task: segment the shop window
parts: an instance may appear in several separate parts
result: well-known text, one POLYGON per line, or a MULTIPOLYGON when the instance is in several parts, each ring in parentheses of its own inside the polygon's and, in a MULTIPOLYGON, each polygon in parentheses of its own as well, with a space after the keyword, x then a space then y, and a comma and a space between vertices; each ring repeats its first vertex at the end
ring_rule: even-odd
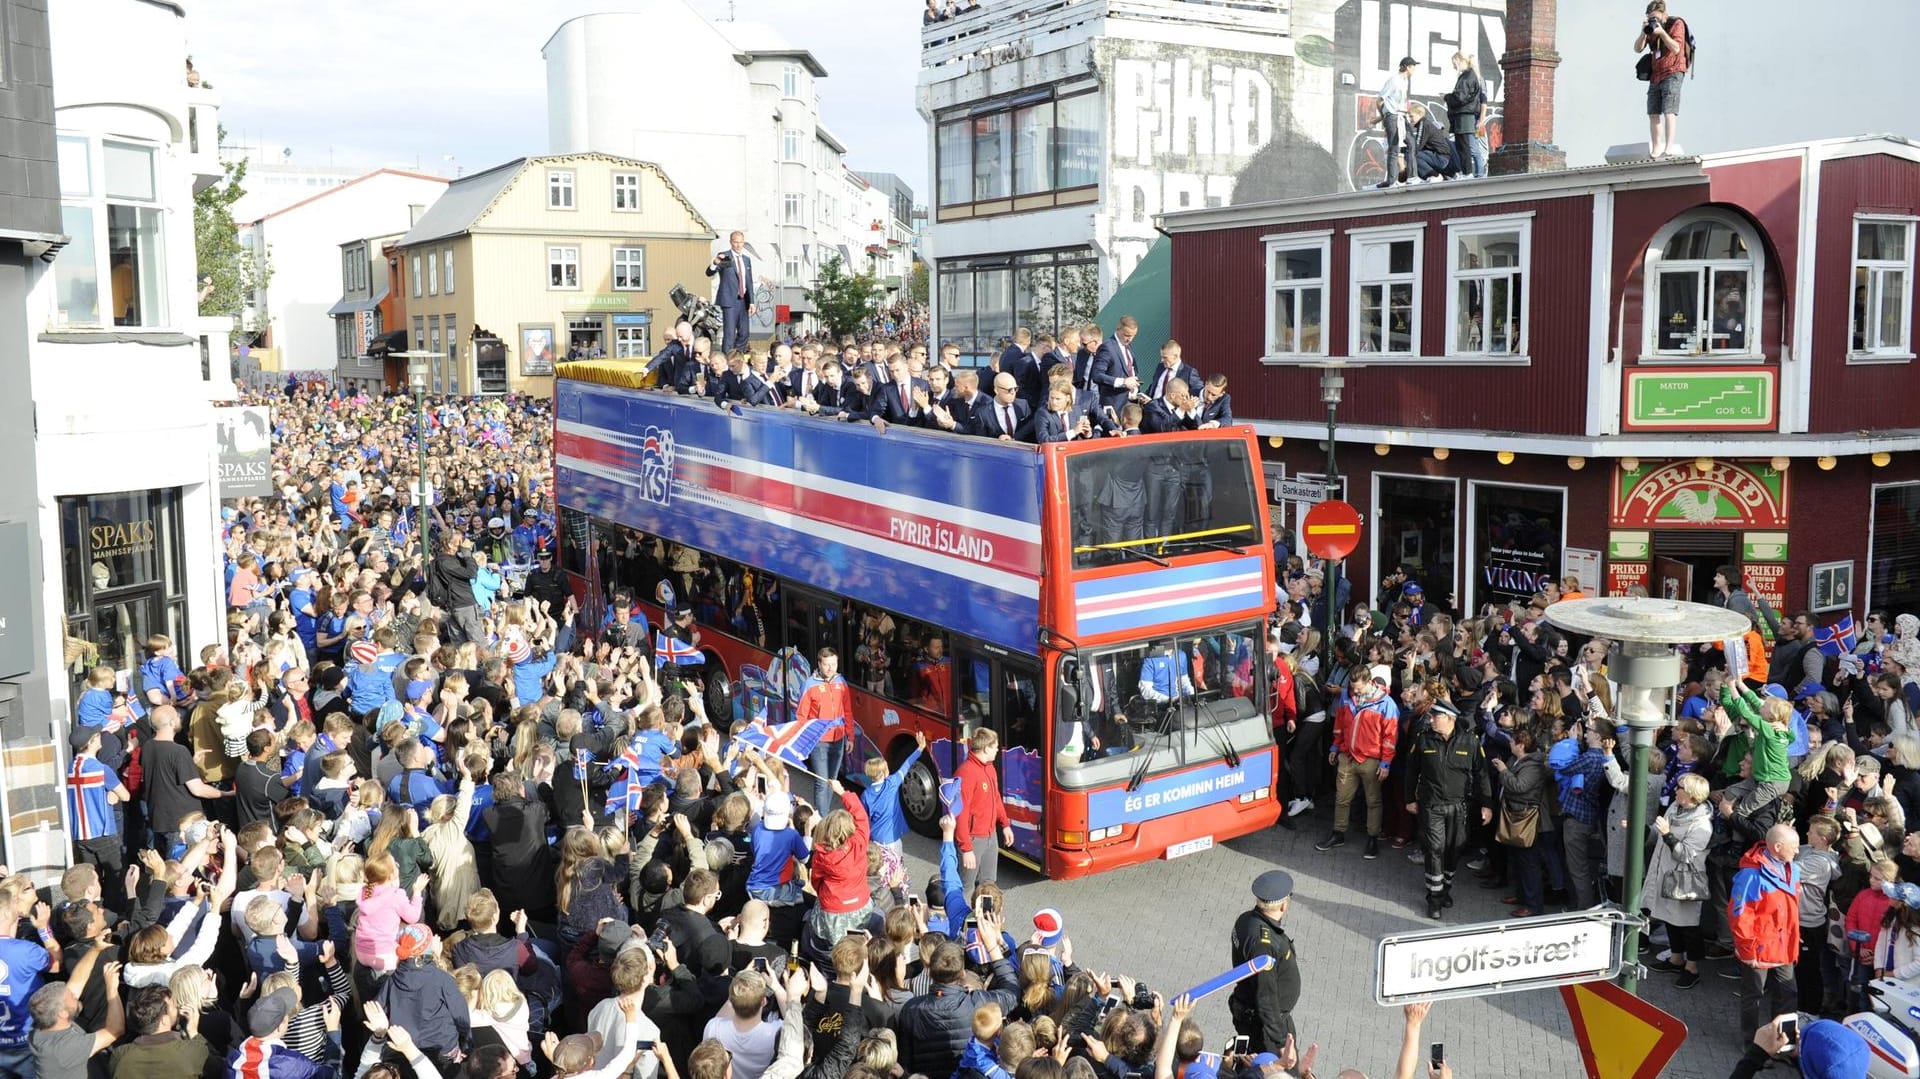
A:
POLYGON ((102 662, 121 670, 139 666, 145 636, 157 632, 171 635, 183 657, 193 654, 184 636, 184 571, 178 488, 65 498, 60 500, 63 596, 70 633, 97 641, 102 650, 102 662))
POLYGON ((1913 355, 1911 335, 1915 217, 1867 217, 1855 218, 1850 344, 1850 359, 1911 359, 1913 355))
POLYGON ((1530 220, 1464 223, 1449 228, 1449 267, 1448 320, 1451 336, 1449 355, 1465 357, 1509 357, 1525 355, 1525 282, 1529 265, 1530 220))
POLYGON ((1874 486, 1871 533, 1868 557, 1868 607, 1899 613, 1920 613, 1920 482, 1874 486))
POLYGON ((1458 483, 1451 479, 1377 474, 1375 503, 1379 510, 1379 526, 1375 533, 1376 553, 1374 564, 1381 569, 1375 576, 1382 577, 1397 564, 1409 577, 1421 583, 1435 602, 1447 603, 1456 586, 1455 530, 1458 511, 1458 483))
POLYGON ((1500 608, 1511 602, 1526 603, 1547 581, 1559 579, 1565 520, 1566 488, 1477 483, 1471 485, 1469 537, 1475 570, 1469 588, 1473 613, 1483 613, 1489 605, 1500 608))
POLYGON ((614 316, 615 320, 614 332, 615 358, 645 358, 651 355, 649 344, 649 324, 645 321, 622 322, 621 320, 632 316, 614 316))
POLYGON ((1355 355, 1418 356, 1421 289, 1418 270, 1421 264, 1422 232, 1417 229, 1389 229, 1350 233, 1352 300, 1350 351, 1355 355))
POLYGON ((1758 239, 1744 222, 1716 210, 1683 218, 1650 245, 1647 265, 1650 353, 1660 357, 1758 356, 1759 324, 1753 315, 1762 287, 1762 257, 1758 239))
POLYGON ((1287 236, 1267 241, 1267 323, 1270 333, 1266 358, 1326 355, 1326 343, 1323 331, 1326 293, 1326 276, 1330 260, 1330 233, 1323 232, 1300 236, 1287 236))

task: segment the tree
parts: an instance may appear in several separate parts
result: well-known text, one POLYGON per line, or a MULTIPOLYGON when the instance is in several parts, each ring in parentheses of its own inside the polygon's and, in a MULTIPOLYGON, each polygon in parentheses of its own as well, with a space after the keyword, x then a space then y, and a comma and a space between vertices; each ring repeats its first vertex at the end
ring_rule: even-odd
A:
POLYGON ((806 297, 813 305, 819 318, 835 337, 861 332, 866 329, 879 309, 882 290, 877 278, 871 273, 848 274, 841 258, 833 254, 821 265, 814 288, 805 290, 806 297))
POLYGON ((930 292, 930 271, 926 262, 915 259, 912 266, 912 270, 909 280, 909 297, 912 302, 924 305, 929 302, 930 292))
POLYGON ((195 194, 196 271, 200 288, 199 313, 206 316, 235 316, 235 339, 256 329, 242 317, 257 291, 265 287, 272 273, 266 259, 242 244, 231 206, 244 195, 245 160, 225 162, 223 179, 195 194))

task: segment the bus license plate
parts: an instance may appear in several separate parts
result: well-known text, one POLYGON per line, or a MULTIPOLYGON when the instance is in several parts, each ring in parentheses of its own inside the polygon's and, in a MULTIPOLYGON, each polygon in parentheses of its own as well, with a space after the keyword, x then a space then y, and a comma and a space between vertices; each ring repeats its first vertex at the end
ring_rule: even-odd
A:
POLYGON ((1211 849, 1214 844, 1214 839, 1210 834, 1170 845, 1167 849, 1165 856, 1166 860, 1171 860, 1211 849))

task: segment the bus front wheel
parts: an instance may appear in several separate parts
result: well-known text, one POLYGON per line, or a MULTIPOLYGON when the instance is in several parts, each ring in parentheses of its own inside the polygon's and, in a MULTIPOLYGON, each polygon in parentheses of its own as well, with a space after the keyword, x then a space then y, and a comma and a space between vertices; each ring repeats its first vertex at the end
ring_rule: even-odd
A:
POLYGON ((942 814, 942 807, 939 796, 939 778, 931 762, 923 756, 903 779, 900 790, 901 805, 911 827, 920 834, 937 840, 940 836, 939 819, 942 814))

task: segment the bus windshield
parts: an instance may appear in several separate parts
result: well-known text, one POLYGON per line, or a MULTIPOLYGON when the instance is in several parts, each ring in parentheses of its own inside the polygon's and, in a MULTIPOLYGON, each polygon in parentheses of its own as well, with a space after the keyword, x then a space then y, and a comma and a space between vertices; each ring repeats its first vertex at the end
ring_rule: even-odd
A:
POLYGON ((1258 624, 1247 623, 1201 633, 1158 637, 1108 648, 1083 650, 1064 657, 1059 665, 1054 737, 1056 772, 1062 785, 1086 786, 1124 779, 1142 767, 1143 753, 1152 759, 1148 772, 1246 752, 1272 740, 1263 711, 1267 682, 1258 624))
POLYGON ((1239 550, 1259 544, 1261 535, 1254 469, 1244 440, 1122 439, 1112 446, 1067 457, 1066 470, 1075 570, 1214 549, 1239 550))

